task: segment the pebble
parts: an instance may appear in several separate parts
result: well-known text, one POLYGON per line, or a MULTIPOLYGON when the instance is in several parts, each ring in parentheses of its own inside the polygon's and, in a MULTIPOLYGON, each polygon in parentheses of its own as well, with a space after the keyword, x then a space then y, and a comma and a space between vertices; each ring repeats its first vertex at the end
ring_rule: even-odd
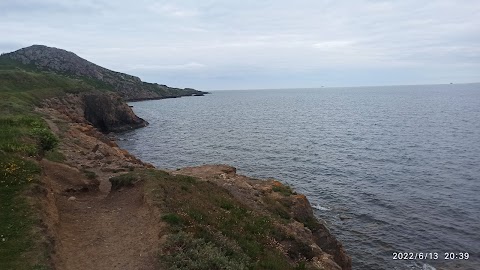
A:
POLYGON ((75 201, 76 199, 76 197, 72 196, 68 198, 68 201, 75 201))

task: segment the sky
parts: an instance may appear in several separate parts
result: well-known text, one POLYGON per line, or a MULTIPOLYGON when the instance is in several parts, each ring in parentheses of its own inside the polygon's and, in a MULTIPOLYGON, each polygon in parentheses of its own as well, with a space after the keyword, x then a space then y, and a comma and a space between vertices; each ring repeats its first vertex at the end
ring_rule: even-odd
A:
POLYGON ((349 1, 305 0, 247 0, 235 1, 206 0, 200 1, 108 0, 0 0, 0 52, 5 53, 35 44, 40 44, 69 50, 90 61, 110 69, 138 76, 144 81, 161 83, 176 87, 190 87, 202 90, 327 87, 350 86, 424 84, 480 82, 480 0, 385 1, 379 0, 353 0, 349 1))

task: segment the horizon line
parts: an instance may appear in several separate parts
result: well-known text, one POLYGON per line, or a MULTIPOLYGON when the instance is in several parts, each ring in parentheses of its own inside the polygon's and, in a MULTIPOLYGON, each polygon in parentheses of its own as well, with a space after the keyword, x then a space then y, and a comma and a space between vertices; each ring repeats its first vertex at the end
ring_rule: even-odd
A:
POLYGON ((199 91, 250 91, 275 90, 291 90, 295 89, 300 90, 300 89, 304 90, 311 89, 311 90, 316 89, 322 89, 345 88, 353 88, 376 87, 384 87, 407 86, 424 86, 447 85, 461 85, 476 84, 480 84, 480 81, 476 82, 456 83, 442 83, 420 84, 410 84, 388 85, 371 85, 349 86, 331 86, 309 87, 302 87, 294 88, 290 87, 286 88, 263 88, 233 89, 203 89, 199 91))

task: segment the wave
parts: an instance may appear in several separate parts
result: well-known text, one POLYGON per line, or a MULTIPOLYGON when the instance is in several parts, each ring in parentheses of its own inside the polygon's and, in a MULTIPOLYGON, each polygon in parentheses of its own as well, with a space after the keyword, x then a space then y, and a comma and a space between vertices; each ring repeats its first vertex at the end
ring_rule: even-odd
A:
POLYGON ((321 211, 329 211, 332 209, 325 207, 324 207, 319 204, 316 204, 312 206, 314 208, 321 211))

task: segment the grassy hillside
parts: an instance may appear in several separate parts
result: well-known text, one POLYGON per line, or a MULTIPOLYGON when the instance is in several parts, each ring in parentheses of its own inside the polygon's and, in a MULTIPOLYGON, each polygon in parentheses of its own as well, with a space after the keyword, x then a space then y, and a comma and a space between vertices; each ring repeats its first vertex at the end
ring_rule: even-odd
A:
POLYGON ((66 93, 90 90, 92 87, 84 82, 49 73, 36 72, 32 69, 28 70, 19 68, 16 64, 2 62, 0 66, 0 269, 48 269, 47 259, 48 255, 41 241, 42 237, 37 229, 39 223, 34 210, 35 206, 26 194, 39 182, 40 168, 37 164, 36 157, 55 155, 55 147, 58 141, 41 117, 33 111, 34 106, 39 104, 43 98, 61 95, 66 93))
POLYGON ((154 99, 196 95, 200 95, 205 93, 192 89, 181 89, 153 83, 142 82, 138 77, 104 68, 78 56, 72 52, 56 48, 49 47, 41 45, 34 45, 9 53, 0 56, 0 65, 7 69, 20 68, 30 71, 46 71, 51 72, 75 79, 79 79, 96 88, 106 89, 117 93, 127 100, 137 100, 154 99))

